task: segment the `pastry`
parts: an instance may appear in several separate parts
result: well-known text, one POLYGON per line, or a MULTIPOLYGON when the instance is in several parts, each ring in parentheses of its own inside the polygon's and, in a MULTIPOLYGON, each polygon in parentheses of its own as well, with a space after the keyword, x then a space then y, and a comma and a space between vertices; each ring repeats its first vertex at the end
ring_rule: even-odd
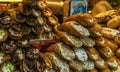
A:
POLYGON ((88 29, 90 33, 91 36, 94 37, 98 37, 102 36, 102 35, 100 31, 102 30, 102 26, 99 24, 95 24, 95 25, 89 28, 88 29))
POLYGON ((43 25, 47 24, 46 23, 46 18, 42 16, 40 16, 36 18, 38 24, 43 25))
POLYGON ((99 69, 107 69, 108 67, 107 63, 101 58, 100 58, 93 63, 95 63, 95 67, 97 67, 99 69))
POLYGON ((8 37, 8 33, 6 29, 0 28, 0 42, 2 42, 6 41, 8 37))
POLYGON ((26 17, 26 23, 30 26, 35 26, 37 24, 37 20, 36 19, 33 15, 30 15, 26 17))
POLYGON ((50 25, 54 25, 58 24, 58 18, 54 15, 50 15, 52 16, 48 17, 48 21, 50 25))
POLYGON ((27 49, 26 53, 26 57, 30 59, 34 59, 38 58, 40 53, 38 49, 36 48, 31 48, 27 49))
POLYGON ((43 54, 48 57, 51 61, 54 69, 60 72, 69 72, 70 70, 69 66, 66 61, 62 60, 59 56, 52 52, 47 52, 43 54))
POLYGON ((18 22, 25 22, 26 21, 25 14, 24 16, 21 12, 17 12, 16 15, 15 21, 16 20, 18 22))
POLYGON ((45 32, 47 33, 48 32, 52 31, 52 26, 51 26, 47 24, 46 23, 43 27, 45 32))
POLYGON ((106 22, 115 17, 119 15, 118 11, 116 10, 108 10, 110 11, 103 12, 96 15, 94 16, 96 17, 94 17, 97 22, 106 22))
POLYGON ((69 22, 64 22, 64 23, 58 26, 58 28, 59 30, 67 32, 71 34, 72 35, 80 37, 86 37, 90 36, 90 34, 88 30, 88 29, 85 28, 85 27, 74 21, 67 21, 69 22))
POLYGON ((12 26, 15 15, 15 11, 6 11, 1 14, 0 15, 0 19, 1 17, 0 22, 0 26, 4 27, 2 28, 7 28, 11 26, 12 26))
POLYGON ((117 16, 107 22, 107 27, 112 28, 118 28, 120 25, 120 16, 117 16))
POLYGON ((83 70, 82 63, 76 60, 73 60, 68 63, 71 69, 72 69, 76 72, 82 72, 83 70))
POLYGON ((47 5, 45 0, 39 0, 37 3, 38 8, 43 10, 43 9, 47 8, 47 5))
POLYGON ((18 50, 14 51, 14 54, 12 54, 11 59, 12 60, 10 60, 12 64, 17 65, 19 65, 21 62, 22 64, 22 62, 25 57, 23 53, 22 49, 18 48, 20 49, 16 49, 18 50))
POLYGON ((88 56, 84 48, 82 47, 78 48, 74 48, 74 50, 76 57, 79 61, 87 61, 88 60, 88 56))
POLYGON ((46 50, 54 52, 58 55, 62 57, 64 59, 70 61, 74 59, 75 57, 74 51, 71 50, 70 47, 62 43, 58 43, 54 44, 47 48, 49 49, 46 50))
POLYGON ((93 17, 89 14, 82 14, 78 13, 80 14, 76 14, 69 17, 65 20, 65 22, 70 21, 76 21, 77 22, 81 25, 86 26, 94 26, 96 22, 95 21, 93 17))
POLYGON ((98 48, 98 50, 102 57, 103 55, 103 57, 108 59, 111 58, 113 55, 114 57, 114 54, 110 48, 111 47, 106 46, 104 47, 98 48))
POLYGON ((43 33, 44 31, 43 25, 42 27, 40 24, 36 24, 36 25, 32 27, 32 31, 36 34, 38 35, 43 33))
POLYGON ((115 29, 113 29, 105 27, 106 28, 102 28, 101 33, 103 36, 104 37, 111 39, 114 39, 120 32, 119 30, 115 29))
POLYGON ((53 67, 50 59, 46 56, 45 55, 40 53, 40 57, 34 60, 34 64, 36 69, 36 72, 51 72, 53 67))
POLYGON ((14 40, 7 40, 7 41, 2 43, 1 45, 1 49, 3 53, 9 53, 7 54, 14 52, 12 51, 16 50, 17 46, 18 45, 16 45, 14 40))
POLYGON ((116 70, 117 69, 119 65, 116 59, 117 58, 111 57, 110 59, 106 59, 106 62, 110 68, 116 70))
POLYGON ((53 14, 51 9, 47 8, 46 8, 42 11, 43 15, 43 16, 48 17, 49 17, 53 14))
POLYGON ((120 35, 119 35, 115 37, 114 42, 119 45, 120 45, 120 35))
POLYGON ((10 55, 7 55, 2 52, 0 52, 0 59, 1 57, 0 61, 0 65, 1 65, 6 61, 7 61, 11 59, 10 55))
POLYGON ((114 72, 120 72, 120 66, 118 66, 117 69, 111 71, 114 72))
POLYGON ((90 70, 94 69, 95 65, 93 61, 89 60, 82 62, 83 71, 84 70, 90 70))
POLYGON ((89 58, 90 59, 94 61, 98 60, 100 57, 99 52, 97 51, 98 50, 93 47, 89 47, 84 50, 86 51, 89 58))
MULTIPOLYGON (((20 72, 35 72, 33 71, 37 72, 37 69, 35 69, 35 65, 33 65, 34 61, 28 59, 24 59, 22 63, 18 66, 20 66, 20 72)), ((44 66, 39 65, 42 67, 40 68, 38 69, 40 69, 44 66)), ((39 64, 39 63, 38 62, 38 64, 39 64)), ((43 72, 43 71, 42 70, 42 72, 43 72)))
POLYGON ((15 65, 14 65, 9 61, 7 61, 3 63, 0 68, 2 72, 15 72, 16 68, 15 70, 15 65))
POLYGON ((83 46, 87 47, 91 47, 95 46, 95 43, 93 39, 89 37, 84 37, 86 38, 80 38, 80 42, 81 40, 83 44, 83 46))
POLYGON ((22 10, 23 15, 27 15, 27 16, 31 14, 32 13, 32 9, 31 11, 32 7, 29 5, 25 5, 24 3, 23 8, 23 12, 22 10))
POLYGON ((106 42, 104 38, 105 37, 97 37, 99 38, 95 38, 94 40, 96 44, 96 46, 101 46, 102 47, 106 46, 105 42, 106 42))
POLYGON ((21 30, 23 34, 23 35, 27 35, 31 32, 31 28, 28 26, 23 24, 19 24, 21 25, 21 30))
POLYGON ((35 5, 32 9, 32 15, 36 17, 42 16, 41 15, 42 13, 40 9, 36 6, 35 5))
POLYGON ((69 34, 65 32, 58 31, 56 35, 54 37, 55 40, 61 41, 68 45, 75 47, 81 47, 82 45, 82 43, 79 38, 76 37, 69 34))
POLYGON ((14 25, 8 29, 9 35, 11 38, 17 40, 22 38, 24 34, 23 34, 21 30, 21 26, 20 26, 17 24, 14 25))
POLYGON ((109 47, 110 47, 110 49, 114 52, 118 49, 118 45, 113 42, 112 40, 109 40, 105 38, 104 37, 105 41, 105 45, 109 47))

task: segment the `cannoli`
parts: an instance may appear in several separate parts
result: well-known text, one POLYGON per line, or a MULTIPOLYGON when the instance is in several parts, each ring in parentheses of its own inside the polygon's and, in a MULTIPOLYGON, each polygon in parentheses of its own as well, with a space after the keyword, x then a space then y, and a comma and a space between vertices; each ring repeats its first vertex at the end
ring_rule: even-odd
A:
POLYGON ((36 25, 32 27, 32 31, 36 34, 38 35, 43 33, 44 31, 43 25, 42 27, 40 24, 36 24, 36 25))
POLYGON ((48 7, 47 6, 47 5, 45 0, 39 0, 37 3, 38 8, 42 10, 48 7))
POLYGON ((71 69, 72 69, 76 72, 82 72, 83 70, 82 63, 81 62, 76 60, 73 60, 68 63, 71 69))
POLYGON ((65 22, 70 21, 75 21, 79 23, 80 25, 87 26, 94 26, 96 22, 95 21, 93 17, 89 14, 82 14, 78 13, 80 14, 76 14, 67 18, 65 21, 65 22))
POLYGON ((51 9, 47 8, 45 9, 44 9, 42 13, 43 13, 43 16, 48 17, 49 17, 53 14, 51 9))
POLYGON ((83 46, 87 47, 91 47, 95 46, 95 41, 93 39, 89 37, 84 37, 86 38, 80 38, 80 42, 81 40, 83 44, 83 46))
POLYGON ((94 61, 98 60, 100 57, 99 52, 97 51, 98 50, 93 47, 89 47, 85 49, 87 53, 87 55, 90 57, 88 58, 94 61))
POLYGON ((59 30, 67 32, 75 36, 82 37, 86 37, 90 36, 90 34, 88 30, 89 29, 87 29, 78 23, 74 21, 67 21, 69 22, 64 22, 64 23, 58 26, 58 28, 59 30))
POLYGON ((35 5, 32 9, 32 15, 36 17, 42 16, 40 15, 42 14, 40 9, 36 6, 35 5))
POLYGON ((48 17, 48 21, 50 25, 54 25, 58 24, 58 18, 54 15, 50 15, 52 16, 48 17))
POLYGON ((98 48, 98 50, 102 57, 103 55, 103 57, 108 59, 111 58, 113 55, 114 57, 114 54, 110 48, 111 47, 106 46, 104 47, 98 48))
POLYGON ((68 45, 75 47, 81 47, 82 45, 82 43, 79 38, 73 36, 65 32, 62 32, 58 31, 56 35, 54 37, 55 40, 61 41, 68 45))
POLYGON ((46 18, 42 16, 38 17, 37 16, 37 20, 36 18, 38 24, 43 25, 47 24, 46 23, 46 18))
POLYGON ((8 33, 6 29, 0 28, 0 42, 2 42, 6 41, 8 37, 8 33))
POLYGON ((101 33, 103 36, 104 37, 111 39, 114 39, 120 32, 119 30, 109 28, 105 27, 106 28, 102 28, 101 33))
POLYGON ((88 56, 84 48, 82 47, 78 48, 74 48, 74 50, 76 57, 79 61, 87 61, 88 60, 88 56))
POLYGON ((47 48, 49 49, 46 50, 51 51, 53 51, 54 52, 63 58, 69 61, 73 60, 75 57, 74 51, 71 50, 70 47, 62 43, 58 43, 54 44, 47 48))
POLYGON ((7 61, 3 63, 0 68, 2 72, 15 72, 16 68, 15 70, 15 65, 14 65, 9 61, 7 61))
POLYGON ((37 22, 36 18, 32 15, 28 16, 27 15, 26 22, 29 26, 34 26, 38 23, 37 22))
POLYGON ((99 69, 107 69, 108 67, 107 63, 101 58, 100 58, 93 63, 95 63, 95 67, 97 67, 99 69))
POLYGON ((107 22, 107 27, 112 28, 118 28, 120 25, 120 16, 117 16, 107 22))
POLYGON ((106 62, 110 68, 116 70, 117 69, 119 65, 116 59, 117 58, 111 57, 110 59, 106 59, 106 62))
POLYGON ((48 57, 51 61, 53 65, 53 68, 58 71, 61 72, 69 72, 70 70, 69 66, 66 61, 62 60, 59 56, 52 52, 47 52, 43 54, 48 57))
POLYGON ((83 71, 84 70, 90 70, 94 69, 95 65, 93 61, 89 60, 82 62, 83 71))

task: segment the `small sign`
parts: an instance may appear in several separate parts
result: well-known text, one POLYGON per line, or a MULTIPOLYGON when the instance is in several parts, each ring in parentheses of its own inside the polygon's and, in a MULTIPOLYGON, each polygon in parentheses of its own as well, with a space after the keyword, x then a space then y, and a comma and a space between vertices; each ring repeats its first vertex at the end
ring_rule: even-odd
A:
POLYGON ((74 14, 81 13, 86 13, 87 11, 88 5, 88 1, 86 0, 71 0, 70 3, 70 7, 69 5, 70 9, 70 16, 74 14))

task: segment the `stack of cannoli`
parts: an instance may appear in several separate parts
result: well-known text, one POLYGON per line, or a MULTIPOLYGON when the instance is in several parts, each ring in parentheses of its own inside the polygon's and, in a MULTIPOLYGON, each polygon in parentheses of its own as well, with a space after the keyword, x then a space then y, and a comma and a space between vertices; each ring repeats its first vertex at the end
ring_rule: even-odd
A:
POLYGON ((54 37, 53 38, 58 41, 57 43, 53 44, 49 47, 48 46, 47 52, 43 53, 44 55, 48 56, 51 61, 53 65, 53 68, 55 72, 59 71, 60 72, 84 72, 91 71, 95 69, 95 65, 96 66, 94 61, 97 60, 99 60, 97 59, 101 57, 100 56, 98 52, 94 47, 96 43, 95 42, 92 38, 90 32, 88 28, 92 28, 92 27, 97 24, 96 23, 92 17, 91 15, 87 14, 79 14, 72 16, 67 19, 67 20, 57 27, 55 31, 56 31, 56 33, 54 37), (60 64, 56 65, 57 63, 55 62, 60 62, 58 63, 60 64), (54 66, 55 64, 55 68, 54 66), (63 63, 65 64, 62 64, 63 63))
MULTIPOLYGON (((0 72, 51 72, 53 68, 51 61, 48 57, 43 55, 37 48, 31 45, 28 45, 30 40, 38 39, 39 40, 53 40, 53 37, 55 32, 55 28, 58 24, 59 26, 58 19, 52 12, 48 7, 45 0, 23 0, 23 2, 19 3, 10 3, 11 8, 9 9, 4 10, 0 12, 0 72), (11 5, 14 5, 20 7, 18 8, 13 8, 11 7, 15 7, 11 5)), ((63 64, 65 63, 60 62, 63 64)), ((60 63, 58 62, 57 62, 58 64, 60 63)), ((67 65, 66 66, 67 68, 67 65)))

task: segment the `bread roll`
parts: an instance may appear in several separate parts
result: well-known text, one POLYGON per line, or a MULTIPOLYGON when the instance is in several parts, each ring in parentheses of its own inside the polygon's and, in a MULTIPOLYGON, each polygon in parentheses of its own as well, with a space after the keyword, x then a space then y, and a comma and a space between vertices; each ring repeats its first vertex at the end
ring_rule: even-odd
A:
POLYGON ((6 41, 6 40, 8 37, 8 33, 6 29, 0 28, 0 42, 2 42, 6 41))
POLYGON ((116 51, 116 55, 119 59, 120 57, 120 49, 119 47, 116 51))

